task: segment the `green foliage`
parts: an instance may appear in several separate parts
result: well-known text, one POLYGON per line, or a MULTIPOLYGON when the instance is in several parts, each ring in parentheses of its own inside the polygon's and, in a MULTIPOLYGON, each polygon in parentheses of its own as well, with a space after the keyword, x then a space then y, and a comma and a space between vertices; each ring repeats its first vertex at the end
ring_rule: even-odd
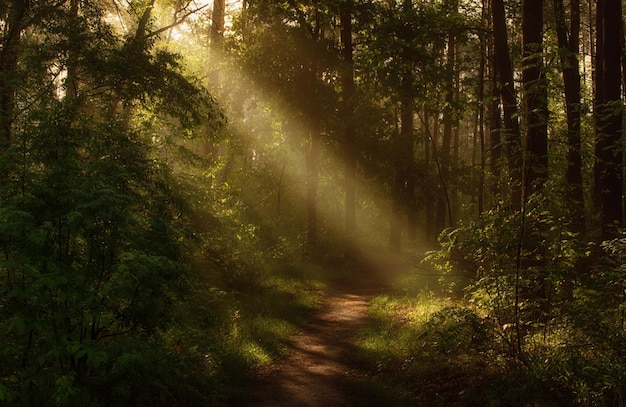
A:
POLYGON ((208 94, 184 74, 177 55, 153 51, 151 42, 121 37, 104 21, 104 11, 92 3, 80 3, 80 14, 60 6, 52 7, 23 43, 20 55, 26 79, 17 89, 20 111, 13 124, 11 143, 0 157, 0 274, 0 399, 16 405, 205 405, 197 394, 205 384, 200 374, 193 381, 181 360, 170 353, 162 337, 178 317, 177 303, 190 291, 190 263, 183 257, 186 234, 180 219, 183 201, 176 188, 175 175, 158 151, 157 135, 169 134, 180 140, 194 126, 204 125, 217 130, 223 118, 208 94))
MULTIPOLYGON (((624 278, 623 258, 626 241, 620 238, 597 245, 581 241, 577 235, 569 232, 567 222, 554 216, 554 208, 547 209, 545 201, 532 199, 521 214, 502 209, 491 211, 479 221, 441 236, 442 250, 431 254, 430 259, 449 274, 445 281, 461 284, 470 302, 490 319, 494 338, 500 338, 492 351, 508 363, 501 365, 501 387, 515 382, 519 392, 507 392, 501 396, 511 402, 524 396, 546 405, 562 403, 576 405, 608 405, 624 396, 624 372, 626 368, 622 356, 626 338, 624 328, 623 306, 624 278)), ((432 326, 445 327, 447 323, 443 320, 432 326)))
POLYGON ((508 208, 497 208, 486 213, 478 220, 458 229, 444 232, 439 239, 443 250, 431 253, 429 260, 449 275, 443 279, 458 291, 465 289, 473 301, 480 307, 484 306, 500 325, 511 327, 511 324, 532 325, 537 319, 550 320, 552 315, 537 316, 536 308, 541 308, 550 297, 549 310, 541 311, 549 314, 560 307, 571 293, 571 289, 575 279, 574 268, 584 260, 589 253, 574 233, 569 232, 566 220, 554 216, 546 201, 537 197, 527 204, 524 213, 512 211, 508 208))
POLYGON ((439 406, 488 404, 483 395, 488 389, 488 369, 497 369, 497 360, 492 357, 494 331, 489 320, 450 300, 436 297, 433 293, 426 292, 416 295, 411 294, 415 289, 414 282, 405 279, 398 283, 398 294, 377 296, 369 309, 373 321, 363 329, 357 343, 355 358, 358 363, 369 371, 372 377, 367 383, 377 388, 390 389, 402 400, 398 405, 410 405, 423 404, 439 406))
POLYGON ((423 331, 421 338, 425 345, 433 347, 436 352, 444 354, 456 354, 470 350, 474 352, 479 352, 486 349, 491 339, 489 336, 491 330, 487 321, 477 315, 469 309, 461 307, 449 306, 441 309, 431 315, 423 326, 423 331))

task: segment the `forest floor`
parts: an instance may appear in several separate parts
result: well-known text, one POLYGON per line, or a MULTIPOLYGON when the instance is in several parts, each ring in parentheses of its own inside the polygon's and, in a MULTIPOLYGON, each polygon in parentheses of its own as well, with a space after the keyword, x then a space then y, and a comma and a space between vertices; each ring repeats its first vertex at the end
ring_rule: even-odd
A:
MULTIPOLYGON (((289 349, 285 357, 270 365, 253 372, 250 382, 240 390, 245 398, 230 406, 235 407, 260 406, 280 406, 328 407, 377 405, 376 397, 372 398, 371 390, 363 391, 369 387, 367 374, 359 369, 350 359, 354 344, 354 340, 359 331, 368 321, 367 309, 370 301, 373 297, 388 290, 391 276, 380 271, 394 268, 387 262, 381 262, 379 258, 375 266, 370 265, 364 266, 364 273, 355 273, 335 282, 329 286, 323 297, 321 308, 290 344, 289 349)), ((389 402, 389 395, 385 395, 384 400, 389 402)), ((399 401, 395 405, 403 404, 399 401)))

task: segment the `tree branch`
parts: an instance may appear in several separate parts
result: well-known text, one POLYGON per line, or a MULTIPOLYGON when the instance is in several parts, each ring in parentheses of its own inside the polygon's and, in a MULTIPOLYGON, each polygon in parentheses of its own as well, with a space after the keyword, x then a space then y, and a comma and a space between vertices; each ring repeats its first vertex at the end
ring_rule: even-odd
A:
POLYGON ((146 39, 147 38, 158 35, 181 24, 190 16, 200 11, 208 6, 208 4, 191 11, 184 15, 178 20, 168 25, 150 33, 146 35, 146 39))

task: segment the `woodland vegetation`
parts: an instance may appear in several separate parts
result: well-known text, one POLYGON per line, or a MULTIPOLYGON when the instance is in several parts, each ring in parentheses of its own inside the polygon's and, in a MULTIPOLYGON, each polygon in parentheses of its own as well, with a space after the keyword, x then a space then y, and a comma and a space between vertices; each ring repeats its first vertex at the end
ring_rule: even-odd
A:
POLYGON ((271 363, 316 305, 323 286, 338 274, 359 271, 362 254, 381 248, 408 261, 407 277, 434 266, 436 277, 398 282, 397 296, 380 296, 372 304, 373 325, 364 331, 356 359, 372 376, 434 405, 626 405, 626 237, 624 233, 623 124, 626 75, 622 2, 605 0, 81 0, 5 0, 0 3, 0 404, 20 406, 220 405, 233 396, 246 368, 271 363), (439 384, 452 380, 458 388, 440 390, 439 384))

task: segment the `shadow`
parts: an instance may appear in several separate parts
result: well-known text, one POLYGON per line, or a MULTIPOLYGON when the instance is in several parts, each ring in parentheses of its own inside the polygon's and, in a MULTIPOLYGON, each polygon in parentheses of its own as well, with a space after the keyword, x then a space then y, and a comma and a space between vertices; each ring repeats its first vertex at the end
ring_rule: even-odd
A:
POLYGON ((316 407, 374 405, 364 404, 363 395, 367 398, 368 403, 373 400, 391 400, 390 395, 372 397, 372 393, 359 391, 368 387, 366 375, 351 364, 349 356, 353 349, 354 336, 368 321, 367 308, 372 296, 386 288, 385 283, 379 279, 353 274, 339 280, 329 288, 321 308, 309 321, 289 345, 288 355, 269 367, 252 372, 249 382, 241 389, 241 398, 230 402, 227 406, 293 406, 316 407))

